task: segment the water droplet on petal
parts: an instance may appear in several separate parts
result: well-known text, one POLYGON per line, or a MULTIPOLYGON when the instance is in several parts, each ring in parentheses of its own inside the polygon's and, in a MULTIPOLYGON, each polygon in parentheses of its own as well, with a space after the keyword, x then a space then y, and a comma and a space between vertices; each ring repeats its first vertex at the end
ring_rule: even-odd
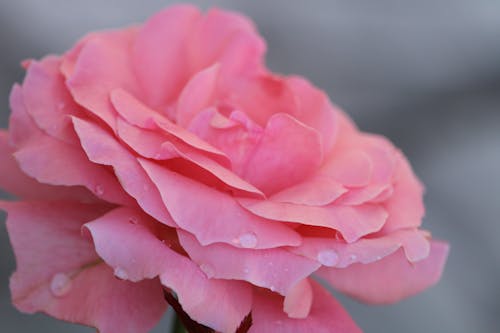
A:
POLYGON ((120 267, 116 267, 114 271, 114 275, 119 279, 123 280, 127 280, 128 278, 128 274, 124 269, 120 267))
POLYGON ((53 295, 57 297, 61 297, 67 294, 71 288, 72 283, 71 279, 67 274, 63 273, 56 273, 52 278, 50 284, 50 289, 53 295))
POLYGON ((337 253, 333 250, 327 249, 328 250, 323 250, 318 253, 317 255, 317 259, 322 265, 326 266, 331 267, 335 266, 338 262, 339 257, 337 253))
POLYGON ((353 254, 349 255, 349 259, 352 263, 353 262, 357 260, 357 256, 356 254, 353 254))
POLYGON ((382 259, 382 256, 378 255, 380 256, 376 256, 376 259, 377 261, 382 259))
POLYGON ((274 285, 271 285, 269 289, 273 292, 276 290, 274 285))
POLYGON ((257 237, 255 233, 251 232, 243 234, 239 238, 239 242, 242 247, 247 248, 255 248, 257 245, 257 237))
POLYGON ((95 193, 99 196, 102 196, 104 193, 104 189, 102 185, 96 185, 95 189, 95 193))
POLYGON ((204 263, 200 265, 200 268, 205 274, 208 278, 213 278, 215 275, 215 271, 213 267, 211 265, 207 263, 204 263))
POLYGON ((137 217, 134 216, 129 218, 129 223, 130 223, 134 225, 135 225, 139 223, 139 221, 137 217))
POLYGON ((250 270, 249 269, 248 267, 245 267, 243 271, 244 271, 245 274, 248 274, 250 270))
POLYGON ((59 110, 63 110, 66 106, 65 102, 62 101, 58 103, 58 108, 59 110))

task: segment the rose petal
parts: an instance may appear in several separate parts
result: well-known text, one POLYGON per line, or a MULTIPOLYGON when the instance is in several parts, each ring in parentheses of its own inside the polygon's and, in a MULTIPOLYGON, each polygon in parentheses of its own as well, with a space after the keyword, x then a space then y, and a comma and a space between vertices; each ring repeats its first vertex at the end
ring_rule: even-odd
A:
POLYGON ((43 184, 28 176, 20 169, 17 162, 14 158, 8 143, 8 133, 4 131, 0 130, 0 188, 19 197, 26 199, 62 200, 85 202, 91 202, 99 200, 86 189, 82 187, 54 186, 43 184))
POLYGON ((294 246, 300 243, 300 236, 289 227, 259 218, 248 213, 230 196, 199 183, 144 159, 139 159, 140 163, 160 192, 164 203, 175 222, 183 229, 195 235, 198 240, 204 245, 220 242, 231 244, 235 246, 244 246, 238 239, 251 233, 256 239, 253 248, 269 248, 287 245, 294 246), (190 202, 186 203, 186 198, 190 198, 190 202))
POLYGON ((38 138, 36 143, 31 144, 24 147, 15 152, 14 155, 19 164, 20 168, 27 174, 42 183, 53 185, 73 186, 78 185, 84 186, 98 197, 104 200, 115 203, 127 205, 131 204, 131 199, 123 191, 120 185, 114 176, 105 169, 90 162, 81 150, 74 146, 52 138, 48 136, 43 136, 38 138))
POLYGON ((81 114, 80 107, 75 104, 65 85, 64 79, 59 70, 61 62, 60 58, 50 56, 38 62, 32 61, 22 86, 25 106, 29 114, 36 123, 38 127, 50 135, 68 143, 75 143, 77 140, 68 115, 77 115, 81 114))
POLYGON ((308 257, 321 263, 325 266, 343 268, 351 265, 355 263, 360 263, 367 264, 381 259, 393 253, 398 249, 402 247, 405 251, 407 259, 411 262, 416 262, 426 258, 429 254, 430 248, 430 244, 426 237, 428 233, 415 229, 410 229, 406 230, 399 230, 389 234, 371 238, 362 238, 351 244, 331 238, 309 237, 304 237, 303 243, 299 247, 290 248, 290 251, 308 257))
POLYGON ((154 108, 163 107, 176 96, 188 78, 189 60, 186 56, 189 37, 194 24, 200 19, 200 12, 196 7, 189 5, 176 5, 162 11, 149 18, 139 32, 133 48, 133 64, 137 78, 143 88, 147 104, 154 108))
POLYGON ((224 165, 228 165, 228 159, 223 153, 180 126, 178 126, 145 105, 133 96, 124 90, 118 89, 112 91, 110 97, 113 105, 119 114, 129 123, 136 126, 147 129, 162 129, 167 133, 177 138, 187 144, 214 157, 217 161, 224 165))
POLYGON ((17 270, 12 277, 10 284, 13 302, 19 310, 30 313, 41 311, 60 319, 96 327, 100 332, 111 333, 116 331, 133 333, 149 331, 161 317, 167 305, 163 299, 161 287, 158 281, 146 281, 136 284, 117 280, 113 276, 111 270, 99 262, 90 242, 81 236, 80 231, 82 224, 104 213, 108 208, 102 205, 90 205, 86 204, 45 202, 33 203, 12 203, 0 202, 0 208, 8 211, 7 227, 17 262, 17 270), (135 311, 146 307, 149 311, 135 311))
POLYGON ((440 279, 448 251, 448 244, 437 241, 432 241, 430 253, 428 257, 415 263, 409 263, 402 250, 380 260, 369 264, 355 264, 348 267, 339 269, 322 267, 317 272, 318 276, 322 277, 338 290, 364 302, 383 304, 396 302, 422 291, 436 283, 440 279))
POLYGON ((301 181, 311 174, 320 164, 322 160, 322 153, 321 140, 317 132, 311 128, 307 127, 288 115, 279 112, 271 117, 257 146, 247 162, 247 166, 242 173, 242 177, 266 193, 273 193, 301 181))
POLYGON ((262 291, 255 292, 252 310, 252 325, 248 333, 272 332, 281 333, 317 332, 318 333, 361 333, 361 331, 349 315, 335 299, 322 287, 316 281, 310 281, 312 286, 313 300, 312 306, 309 314, 306 318, 302 319, 289 318, 282 310, 282 301, 280 297, 274 294, 268 292, 262 291))
POLYGON ((133 155, 129 152, 108 133, 97 125, 74 117, 72 120, 85 152, 88 158, 95 163, 112 166, 120 182, 123 189, 134 198, 144 211, 163 223, 169 226, 175 226, 168 212, 165 208, 155 187, 133 155))
POLYGON ((259 200, 243 198, 239 198, 238 202, 252 213, 265 218, 285 222, 292 222, 315 226, 326 227, 334 229, 339 231, 347 242, 351 243, 357 240, 361 237, 380 230, 387 218, 387 213, 383 207, 379 205, 346 206, 341 206, 333 205, 318 207, 277 202, 266 200, 259 200))
POLYGON ((249 249, 240 249, 224 244, 214 244, 203 246, 191 235, 183 231, 178 232, 180 243, 194 261, 198 263, 207 276, 211 278, 244 280, 261 287, 267 288, 286 296, 298 282, 308 276, 318 268, 319 264, 306 258, 299 256, 280 248, 259 250, 249 249))
POLYGON ((287 313, 290 318, 294 318, 301 319, 306 318, 309 314, 312 305, 313 299, 313 293, 311 285, 308 278, 298 282, 295 286, 294 285, 285 297, 284 301, 283 310, 287 313))
POLYGON ((255 195, 259 197, 265 196, 256 188, 242 179, 232 172, 211 159, 199 153, 181 142, 172 142, 165 137, 158 133, 138 128, 131 125, 120 119, 117 120, 117 131, 120 138, 143 157, 155 159, 169 159, 179 157, 196 165, 207 171, 218 179, 232 188, 255 195))
POLYGON ((113 90, 119 88, 125 89, 137 95, 139 90, 131 64, 131 58, 129 50, 132 46, 137 33, 137 28, 128 28, 130 29, 119 30, 108 33, 100 34, 88 40, 82 47, 71 75, 67 77, 67 86, 75 101, 96 116, 104 121, 111 129, 115 129, 115 123, 116 113, 109 100, 109 93, 113 90))

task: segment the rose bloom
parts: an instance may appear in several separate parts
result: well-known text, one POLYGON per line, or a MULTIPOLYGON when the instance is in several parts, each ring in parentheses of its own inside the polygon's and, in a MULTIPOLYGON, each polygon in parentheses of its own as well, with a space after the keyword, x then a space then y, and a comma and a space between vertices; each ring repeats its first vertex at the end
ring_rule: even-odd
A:
POLYGON ((173 292, 190 319, 221 332, 235 332, 246 317, 251 316, 250 332, 361 332, 351 318, 313 275, 343 293, 368 303, 392 303, 421 291, 439 281, 449 246, 432 240, 429 232, 419 229, 424 212, 422 200, 423 188, 402 153, 383 137, 360 132, 343 112, 331 104, 326 95, 301 77, 275 75, 263 65, 265 45, 251 21, 237 14, 215 9, 203 14, 193 6, 179 5, 157 13, 142 26, 88 34, 64 55, 23 62, 27 72, 23 85, 14 85, 10 99, 12 113, 8 130, 0 133, 0 186, 20 199, 0 202, 0 207, 8 213, 7 227, 18 265, 10 284, 14 306, 27 314, 41 311, 59 319, 95 327, 102 333, 150 331, 167 309, 164 291, 173 292))

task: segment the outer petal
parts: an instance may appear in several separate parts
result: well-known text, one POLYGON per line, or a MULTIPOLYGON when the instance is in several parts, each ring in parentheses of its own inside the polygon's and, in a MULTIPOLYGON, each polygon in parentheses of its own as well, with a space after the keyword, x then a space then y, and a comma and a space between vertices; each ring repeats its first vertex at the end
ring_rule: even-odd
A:
POLYGON ((106 206, 99 205, 48 203, 10 203, 0 202, 0 208, 8 211, 7 227, 17 260, 17 270, 12 277, 10 285, 14 304, 22 311, 31 313, 41 311, 63 320, 94 326, 104 333, 123 332, 133 333, 149 331, 160 318, 166 307, 159 281, 147 281, 136 284, 119 281, 113 277, 109 268, 99 262, 90 242, 81 236, 80 229, 83 223, 98 216, 107 210, 106 206))
POLYGON ((401 250, 379 261, 369 264, 355 264, 348 267, 340 269, 323 267, 316 273, 321 277, 328 281, 332 286, 340 291, 365 302, 372 303, 393 303, 422 291, 427 288, 435 284, 440 279, 447 256, 448 252, 448 244, 441 242, 433 241, 431 245, 431 250, 428 258, 412 264, 406 258, 404 254, 401 250))
POLYGON ((189 74, 189 67, 187 53, 187 47, 193 25, 200 19, 200 12, 196 7, 188 5, 178 5, 159 12, 149 19, 141 29, 134 44, 133 51, 133 63, 136 75, 143 88, 147 104, 154 108, 163 107, 177 95, 187 79, 189 74))
POLYGON ((240 323, 250 310, 251 304, 251 289, 249 285, 238 281, 225 281, 207 278, 199 268, 191 261, 175 252, 155 236, 152 229, 154 221, 140 212, 129 208, 119 208, 85 225, 86 229, 91 233, 98 253, 114 270, 116 276, 122 279, 137 281, 147 278, 153 278, 159 275, 163 284, 175 291, 184 310, 195 320, 219 331, 228 332, 234 332, 240 323))
POLYGON ((154 185, 145 173, 133 156, 107 132, 98 126, 94 124, 77 118, 73 118, 75 129, 81 141, 83 147, 89 159, 96 163, 113 166, 115 172, 124 190, 137 200, 138 204, 149 214, 165 224, 171 226, 176 226, 161 201, 159 194, 154 185))
POLYGON ((82 114, 80 107, 73 101, 72 97, 67 90, 63 77, 59 70, 61 61, 58 57, 50 56, 38 62, 32 61, 30 65, 25 79, 23 83, 23 90, 24 102, 28 112, 40 129, 44 130, 48 134, 54 137, 69 143, 75 143, 77 141, 69 116, 82 114))
POLYGON ((288 294, 297 283, 308 276, 318 268, 319 264, 311 260, 294 254, 283 249, 268 249, 262 250, 240 249, 224 244, 213 244, 206 246, 201 246, 193 236, 185 232, 179 231, 179 239, 183 247, 193 260, 199 264, 201 269, 210 277, 214 278, 244 280, 258 286, 266 288, 284 295, 288 294))
POLYGON ((340 232, 347 242, 351 243, 363 236, 380 230, 387 218, 387 214, 381 205, 365 205, 356 207, 331 205, 323 207, 318 207, 285 203, 273 202, 269 200, 258 200, 241 198, 237 200, 248 210, 257 215, 268 219, 286 222, 292 222, 315 226, 326 227, 337 230, 340 232))
POLYGON ((220 242, 228 243, 238 247, 269 248, 287 245, 293 246, 300 244, 300 236, 290 228, 281 224, 259 218, 245 211, 231 196, 194 181, 149 161, 141 159, 140 163, 160 192, 164 203, 174 220, 182 229, 191 232, 204 245, 220 242), (247 235, 255 236, 255 241, 247 242, 247 235), (187 198, 192 201, 187 202, 187 198))
POLYGON ((99 201, 96 197, 92 195, 90 191, 82 187, 53 186, 40 183, 22 172, 14 158, 8 143, 8 133, 0 130, 0 188, 19 197, 26 199, 61 200, 71 200, 83 202, 99 201))
POLYGON ((389 234, 368 238, 362 238, 353 243, 349 244, 342 240, 337 240, 333 238, 304 238, 302 244, 298 247, 291 248, 290 251, 318 261, 325 266, 343 268, 356 263, 368 264, 379 260, 393 253, 401 247, 404 249, 406 257, 410 262, 417 262, 428 257, 430 250, 430 243, 427 237, 427 232, 415 229, 406 229, 397 231, 389 234))
POLYGON ((136 35, 136 28, 130 28, 128 29, 97 34, 87 40, 82 47, 77 59, 73 72, 67 78, 67 85, 75 101, 96 116, 104 121, 111 129, 115 129, 115 123, 116 113, 109 100, 109 94, 113 89, 122 88, 132 92, 137 96, 140 90, 137 84, 133 71, 129 52, 136 35))
POLYGON ((263 291, 255 292, 252 313, 252 319, 253 323, 248 333, 262 333, 266 332, 281 333, 299 333, 304 332, 327 333, 362 333, 360 329, 336 300, 322 287, 316 281, 311 281, 313 296, 313 303, 309 315, 303 319, 298 319, 290 318, 282 311, 282 301, 279 296, 263 291))

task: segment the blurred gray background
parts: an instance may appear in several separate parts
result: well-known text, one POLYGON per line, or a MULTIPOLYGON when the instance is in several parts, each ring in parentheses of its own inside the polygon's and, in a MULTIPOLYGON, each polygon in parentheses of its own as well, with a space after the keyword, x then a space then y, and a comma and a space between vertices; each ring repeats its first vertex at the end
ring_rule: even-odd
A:
MULTIPOLYGON (((427 186, 425 228, 430 229, 435 237, 449 240, 452 247, 445 273, 440 283, 430 290, 396 305, 379 307, 366 306, 341 297, 343 303, 365 332, 454 332, 500 333, 500 0, 471 0, 285 1, 228 0, 224 1, 190 1, 204 8, 215 6, 241 11, 253 19, 268 42, 267 64, 276 72, 301 74, 326 91, 334 102, 346 110, 363 130, 384 134, 394 141, 408 156, 416 172, 427 186)), ((87 31, 120 26, 143 21, 154 12, 168 5, 172 1, 32 0, 1 0, 0 9, 0 125, 5 128, 9 112, 8 96, 11 85, 24 77, 18 64, 22 59, 63 52, 87 31)), ((8 278, 15 266, 4 224, 0 223, 0 329, 1 333, 22 332, 93 332, 87 328, 60 322, 42 315, 29 316, 18 313, 9 303, 8 278)), ((167 332, 168 315, 153 332, 167 332)))

